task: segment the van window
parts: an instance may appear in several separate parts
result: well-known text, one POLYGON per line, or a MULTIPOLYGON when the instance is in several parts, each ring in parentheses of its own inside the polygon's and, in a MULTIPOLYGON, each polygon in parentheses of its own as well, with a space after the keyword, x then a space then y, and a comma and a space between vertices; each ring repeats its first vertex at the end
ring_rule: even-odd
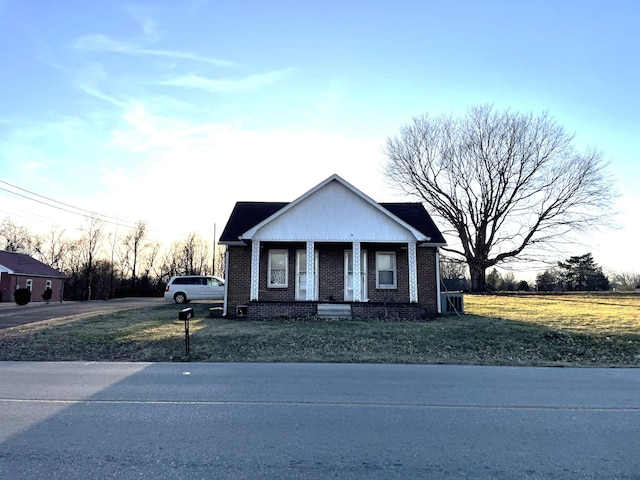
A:
POLYGON ((202 279, 197 277, 177 277, 176 279, 175 277, 173 284, 182 285, 202 285, 202 279))

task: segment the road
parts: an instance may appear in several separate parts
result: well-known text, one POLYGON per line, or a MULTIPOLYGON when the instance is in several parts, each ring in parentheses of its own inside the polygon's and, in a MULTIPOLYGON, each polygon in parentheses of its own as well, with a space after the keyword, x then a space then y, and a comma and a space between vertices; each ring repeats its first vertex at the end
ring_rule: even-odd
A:
POLYGON ((0 364, 0 478, 20 479, 290 479, 640 479, 640 369, 579 369, 417 365, 318 364, 62 363, 4 362, 0 364))
POLYGON ((92 313, 103 313, 120 310, 155 305, 164 302, 164 298, 122 298, 124 299, 100 300, 95 300, 82 302, 76 301, 46 303, 42 302, 32 302, 23 306, 8 302, 0 302, 0 329, 8 328, 14 326, 76 315, 92 313))

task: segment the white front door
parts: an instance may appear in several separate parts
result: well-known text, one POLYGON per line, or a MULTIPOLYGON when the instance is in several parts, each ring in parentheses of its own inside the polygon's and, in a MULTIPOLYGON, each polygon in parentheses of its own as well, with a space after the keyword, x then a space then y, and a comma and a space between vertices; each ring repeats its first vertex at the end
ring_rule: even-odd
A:
MULTIPOLYGON (((353 250, 345 250, 345 265, 344 269, 345 275, 344 283, 345 287, 344 297, 345 301, 353 301, 354 297, 353 292, 353 250)), ((360 274, 361 280, 360 284, 361 290, 361 295, 360 297, 362 301, 366 301, 367 297, 367 251, 361 250, 361 262, 360 260, 361 270, 360 274)))
MULTIPOLYGON (((296 301, 302 301, 306 300, 306 291, 307 281, 306 277, 307 273, 306 254, 306 250, 298 250, 296 256, 296 301)), ((315 275, 314 280, 314 300, 318 301, 318 251, 315 249, 314 256, 314 272, 310 272, 315 275)))

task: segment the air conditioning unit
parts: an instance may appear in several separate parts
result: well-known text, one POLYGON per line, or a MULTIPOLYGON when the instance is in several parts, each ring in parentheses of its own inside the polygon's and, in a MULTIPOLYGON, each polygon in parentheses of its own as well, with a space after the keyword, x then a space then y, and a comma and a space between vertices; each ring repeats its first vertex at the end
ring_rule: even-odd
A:
POLYGON ((448 292, 446 293, 441 293, 441 310, 442 314, 464 314, 464 294, 461 292, 448 292))

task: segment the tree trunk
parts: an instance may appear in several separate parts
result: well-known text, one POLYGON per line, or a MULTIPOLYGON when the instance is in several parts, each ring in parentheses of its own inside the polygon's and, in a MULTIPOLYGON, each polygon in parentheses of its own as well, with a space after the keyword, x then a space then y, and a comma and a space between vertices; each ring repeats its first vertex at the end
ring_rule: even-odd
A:
POLYGON ((486 269, 484 266, 470 263, 469 268, 471 280, 471 292, 476 293, 486 292, 486 279, 485 275, 486 269))

